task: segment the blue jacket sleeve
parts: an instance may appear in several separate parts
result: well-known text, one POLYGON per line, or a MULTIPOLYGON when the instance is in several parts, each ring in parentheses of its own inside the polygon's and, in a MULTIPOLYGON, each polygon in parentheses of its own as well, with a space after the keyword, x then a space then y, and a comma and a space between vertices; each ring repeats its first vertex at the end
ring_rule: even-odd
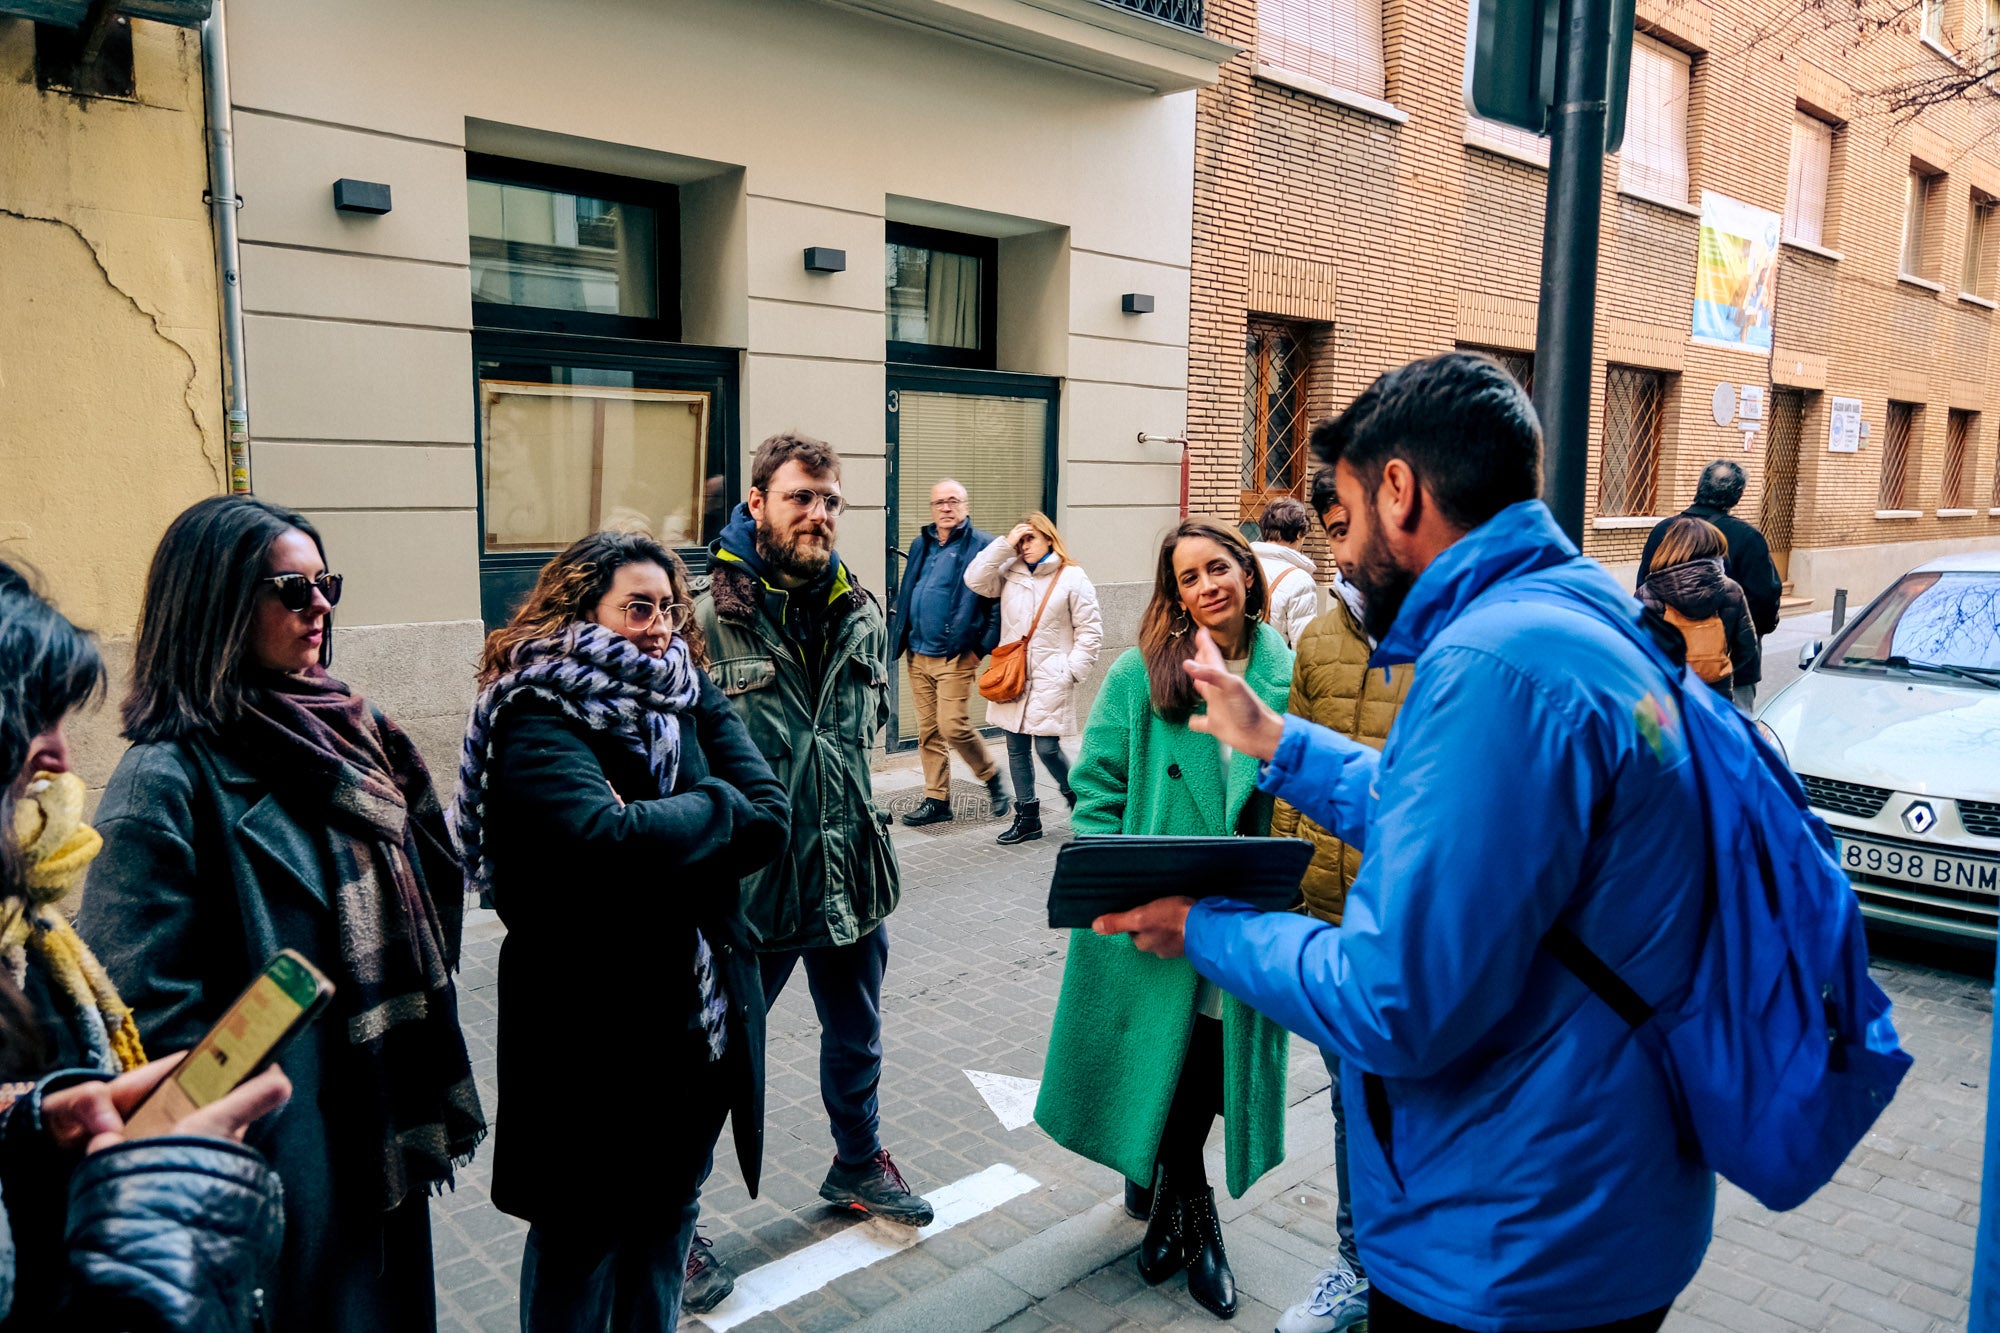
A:
POLYGON ((1282 800, 1356 850, 1366 850, 1369 804, 1380 762, 1380 752, 1335 731, 1291 714, 1285 718, 1283 737, 1273 759, 1260 769, 1259 789, 1282 800))
MULTIPOLYGON (((1386 1078, 1416 1078, 1437 1072, 1487 1034, 1517 1002, 1539 944, 1577 886, 1598 794, 1604 784, 1584 722, 1515 668, 1478 649, 1435 648, 1418 689, 1412 692, 1376 779, 1379 796, 1367 851, 1339 927, 1296 915, 1260 913, 1228 901, 1204 900, 1187 917, 1186 954, 1197 971, 1284 1027, 1386 1078)), ((1285 798, 1320 817, 1285 789, 1285 798)), ((1293 780, 1309 782, 1309 767, 1293 780)))

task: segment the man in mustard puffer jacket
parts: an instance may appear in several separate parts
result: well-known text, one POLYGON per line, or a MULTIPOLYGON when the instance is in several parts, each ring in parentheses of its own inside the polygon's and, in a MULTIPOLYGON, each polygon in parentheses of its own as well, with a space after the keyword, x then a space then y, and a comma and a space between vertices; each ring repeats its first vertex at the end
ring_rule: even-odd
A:
MULTIPOLYGON (((1373 646, 1362 629, 1360 595, 1344 577, 1335 578, 1333 606, 1313 620, 1299 637, 1287 711, 1380 750, 1409 689, 1413 668, 1407 665, 1371 670, 1367 665, 1373 646)), ((1288 1309, 1278 1323, 1278 1333, 1339 1333, 1367 1316, 1366 1274, 1354 1242, 1338 1059, 1322 1051, 1331 1079, 1335 1124, 1338 1251, 1306 1300, 1288 1309)), ((1306 910, 1325 921, 1339 925, 1347 892, 1359 869, 1361 854, 1281 800, 1276 804, 1270 834, 1311 841, 1315 852, 1302 884, 1306 910)), ((1346 553, 1347 517, 1337 498, 1331 469, 1316 474, 1310 496, 1338 563, 1346 553)))

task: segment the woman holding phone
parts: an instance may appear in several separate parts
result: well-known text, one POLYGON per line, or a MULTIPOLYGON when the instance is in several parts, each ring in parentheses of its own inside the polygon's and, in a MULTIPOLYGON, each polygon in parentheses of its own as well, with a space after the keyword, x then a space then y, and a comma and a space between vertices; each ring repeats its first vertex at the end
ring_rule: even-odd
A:
POLYGON ((1072 563, 1058 530, 1046 515, 1034 511, 1004 537, 995 540, 976 556, 965 575, 966 585, 979 596, 999 599, 1002 644, 1026 640, 1026 688, 1013 700, 988 702, 987 721, 1004 733, 1016 805, 1014 823, 996 839, 1005 846, 1042 837, 1042 826, 1035 786, 1035 758, 1038 754, 1067 804, 1076 803, 1060 738, 1078 731, 1076 694, 1096 663, 1103 635, 1096 589, 1082 569, 1072 563))
MULTIPOLYGON (((1228 1188, 1236 1197, 1282 1159, 1287 1036, 1284 1030, 1202 980, 1184 960, 1164 960, 1139 952, 1127 936, 1072 932, 1035 1119, 1058 1142, 1127 1176, 1127 1209, 1149 1221, 1137 1258, 1140 1275, 1154 1285, 1186 1267, 1190 1296, 1221 1319, 1235 1314, 1236 1297, 1202 1153, 1217 1112, 1225 1121, 1228 1188)), ((1204 519, 1185 519, 1166 537, 1158 556, 1154 593, 1140 620, 1139 644, 1114 662, 1091 712, 1071 781, 1079 796, 1071 824, 1078 835, 1263 836, 1269 829, 1272 801, 1256 791, 1258 762, 1190 729, 1187 718, 1203 706, 1184 665, 1194 653, 1197 629, 1209 630, 1229 664, 1274 708, 1284 707, 1294 655, 1267 621, 1268 591, 1257 559, 1238 532, 1204 519)))
POLYGON ((149 571, 123 723, 129 741, 97 812, 105 848, 90 870, 78 927, 112 974, 150 1049, 192 1046, 279 948, 294 948, 334 982, 333 1006, 281 1056, 298 1093, 289 1111, 252 1135, 285 1183, 286 1239, 280 1273, 269 1296, 271 1327, 289 1330, 434 1330, 435 1316, 428 1195, 450 1184, 486 1133, 450 979, 457 962, 465 890, 428 772, 402 729, 327 673, 332 613, 343 589, 316 531, 300 514, 244 495, 202 500, 168 526, 149 571))
POLYGON ((510 623, 488 635, 451 818, 471 883, 489 890, 508 931, 499 961, 500 1132, 492 1191, 495 1206, 530 1223, 521 1272, 522 1327, 529 1331, 675 1328, 702 1184, 725 1117, 732 1118, 738 1162, 754 1197, 761 1165, 764 1005, 757 961, 740 908, 739 879, 781 855, 789 827, 787 797, 726 695, 711 681, 685 566, 648 535, 601 531, 579 540, 548 564, 510 623), (638 1060, 670 1102, 655 1109, 675 1126, 641 1153, 584 1141, 570 1073, 629 1067, 638 1060), (578 1007, 578 967, 589 968, 588 1008, 578 1007))
POLYGON ((144 1325, 248 1333, 257 1317, 256 1291, 277 1257, 282 1227, 279 1185, 259 1154, 239 1146, 247 1126, 284 1103, 290 1086, 275 1066, 168 1127, 173 1139, 126 1142, 126 1120, 181 1059, 178 1053, 146 1064, 129 1011, 60 908, 101 844, 82 817, 84 783, 72 770, 64 720, 103 691, 104 670, 97 648, 17 571, 0 562, 0 1002, 0 1293, 0 1330, 144 1325))

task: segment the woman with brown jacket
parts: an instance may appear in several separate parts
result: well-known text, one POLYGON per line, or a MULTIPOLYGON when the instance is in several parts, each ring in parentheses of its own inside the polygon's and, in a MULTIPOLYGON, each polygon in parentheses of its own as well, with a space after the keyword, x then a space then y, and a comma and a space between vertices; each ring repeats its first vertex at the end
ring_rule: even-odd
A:
MULTIPOLYGON (((1410 687, 1411 666, 1369 667, 1374 646, 1363 632, 1360 593, 1336 571, 1333 606, 1310 623, 1299 638, 1287 712, 1381 749, 1410 687)), ((1367 1307, 1367 1281, 1354 1239, 1348 1178, 1345 1128, 1341 1112, 1339 1062, 1331 1053, 1321 1052, 1331 1080, 1335 1128, 1338 1251, 1306 1300, 1284 1312, 1277 1333, 1332 1333, 1355 1321, 1367 1307)), ((1361 854, 1285 803, 1276 803, 1271 835, 1301 838, 1314 844, 1314 855, 1302 883, 1306 911, 1339 925, 1348 891, 1360 866, 1361 854)), ((1338 565, 1346 561, 1347 516, 1335 497, 1330 470, 1316 477, 1311 495, 1338 565)))

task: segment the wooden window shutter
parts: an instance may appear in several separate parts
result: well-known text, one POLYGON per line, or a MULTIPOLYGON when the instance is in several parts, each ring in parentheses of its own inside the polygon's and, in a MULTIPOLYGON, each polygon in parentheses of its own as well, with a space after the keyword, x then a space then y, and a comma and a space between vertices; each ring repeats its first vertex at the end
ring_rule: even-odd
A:
POLYGON ((1653 197, 1686 204, 1689 190, 1687 129, 1691 66, 1689 56, 1645 35, 1634 37, 1631 65, 1625 135, 1622 152, 1621 187, 1653 197))
POLYGON ((1823 245, 1824 219, 1831 160, 1833 126, 1799 111, 1794 120, 1784 233, 1787 238, 1815 245, 1823 245))
POLYGON ((1385 96, 1386 82, 1382 43, 1380 0, 1258 0, 1258 61, 1329 85, 1378 99, 1385 96))

